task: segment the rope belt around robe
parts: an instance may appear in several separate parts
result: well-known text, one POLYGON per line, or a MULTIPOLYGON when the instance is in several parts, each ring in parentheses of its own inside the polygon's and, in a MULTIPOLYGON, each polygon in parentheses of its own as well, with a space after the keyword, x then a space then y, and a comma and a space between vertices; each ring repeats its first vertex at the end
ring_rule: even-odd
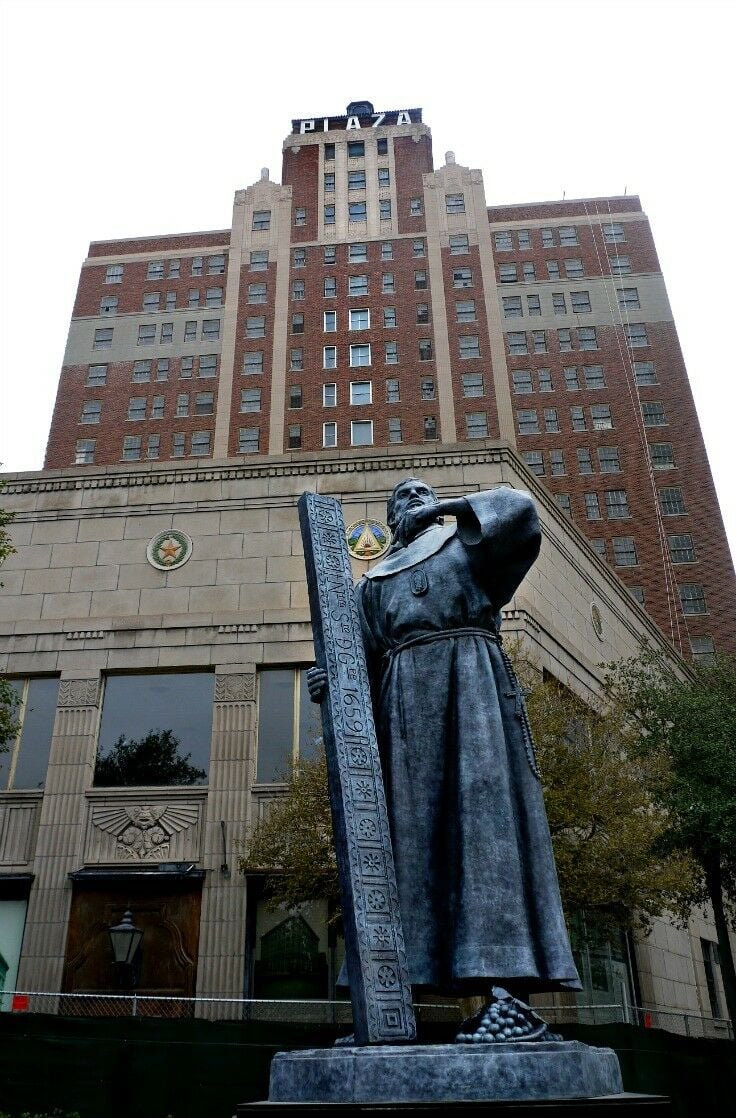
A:
POLYGON ((507 697, 515 697, 515 716, 519 719, 526 757, 533 775, 540 781, 541 776, 537 761, 535 745, 522 690, 511 659, 503 646, 500 634, 496 630, 471 627, 459 628, 427 632, 407 639, 385 652, 382 659, 384 673, 389 668, 397 654, 409 648, 458 637, 473 636, 480 637, 497 645, 510 681, 512 690, 507 697))

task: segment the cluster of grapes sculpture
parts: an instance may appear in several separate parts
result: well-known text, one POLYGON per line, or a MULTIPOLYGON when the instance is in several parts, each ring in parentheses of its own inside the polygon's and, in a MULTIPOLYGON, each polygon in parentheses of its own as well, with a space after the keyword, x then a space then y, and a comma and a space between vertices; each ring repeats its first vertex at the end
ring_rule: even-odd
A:
POLYGON ((508 997, 493 1001, 475 1016, 464 1023, 463 1029, 455 1038, 457 1043, 495 1043, 544 1039, 549 1040, 561 1039, 549 1032, 545 1022, 534 1014, 530 1008, 514 998, 508 997))

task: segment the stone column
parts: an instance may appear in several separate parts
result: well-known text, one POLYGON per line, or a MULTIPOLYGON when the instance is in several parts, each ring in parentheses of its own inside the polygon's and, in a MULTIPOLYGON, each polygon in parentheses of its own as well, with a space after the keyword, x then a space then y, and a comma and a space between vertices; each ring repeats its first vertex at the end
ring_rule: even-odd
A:
MULTIPOLYGON (((207 813, 202 864, 207 871, 203 892, 197 987, 198 996, 230 998, 242 996, 245 949, 245 922, 246 894, 245 879, 237 870, 238 844, 245 838, 249 822, 249 790, 252 782, 255 757, 255 664, 217 666, 216 675, 207 813), (225 824, 226 846, 223 852, 222 820, 225 824), (221 869, 224 862, 229 866, 229 875, 221 869)), ((239 1006, 226 1013, 226 1006, 215 1006, 211 1013, 205 1005, 198 1008, 198 1015, 239 1017, 239 1006)))
POLYGON ((71 672, 62 672, 45 788, 40 810, 39 828, 33 869, 35 876, 30 896, 18 980, 18 988, 55 992, 61 989, 72 887, 67 874, 81 865, 86 811, 84 791, 92 785, 94 770, 100 695, 100 673, 83 675, 71 672))

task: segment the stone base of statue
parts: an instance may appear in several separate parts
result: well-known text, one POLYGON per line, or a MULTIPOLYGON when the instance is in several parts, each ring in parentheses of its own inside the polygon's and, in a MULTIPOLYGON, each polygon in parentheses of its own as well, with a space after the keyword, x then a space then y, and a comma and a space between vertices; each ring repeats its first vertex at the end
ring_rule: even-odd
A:
POLYGON ((276 1053, 271 1066, 269 1104, 299 1103, 346 1104, 467 1102, 485 1100, 556 1100, 621 1095, 623 1088, 617 1056, 611 1049, 589 1046, 577 1041, 543 1041, 535 1042, 509 1042, 497 1045, 466 1044, 341 1047, 276 1053))

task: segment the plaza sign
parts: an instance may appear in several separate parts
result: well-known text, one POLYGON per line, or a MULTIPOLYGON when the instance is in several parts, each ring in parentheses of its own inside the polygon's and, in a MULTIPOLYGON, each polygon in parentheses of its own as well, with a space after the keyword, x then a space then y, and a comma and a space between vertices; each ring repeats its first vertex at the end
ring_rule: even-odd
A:
POLYGON ((356 130, 386 126, 408 125, 414 123, 421 123, 422 109, 395 110, 383 112, 374 112, 372 105, 366 103, 355 107, 358 111, 346 116, 334 117, 297 119, 292 121, 293 133, 303 135, 315 132, 325 132, 333 130, 356 130))

